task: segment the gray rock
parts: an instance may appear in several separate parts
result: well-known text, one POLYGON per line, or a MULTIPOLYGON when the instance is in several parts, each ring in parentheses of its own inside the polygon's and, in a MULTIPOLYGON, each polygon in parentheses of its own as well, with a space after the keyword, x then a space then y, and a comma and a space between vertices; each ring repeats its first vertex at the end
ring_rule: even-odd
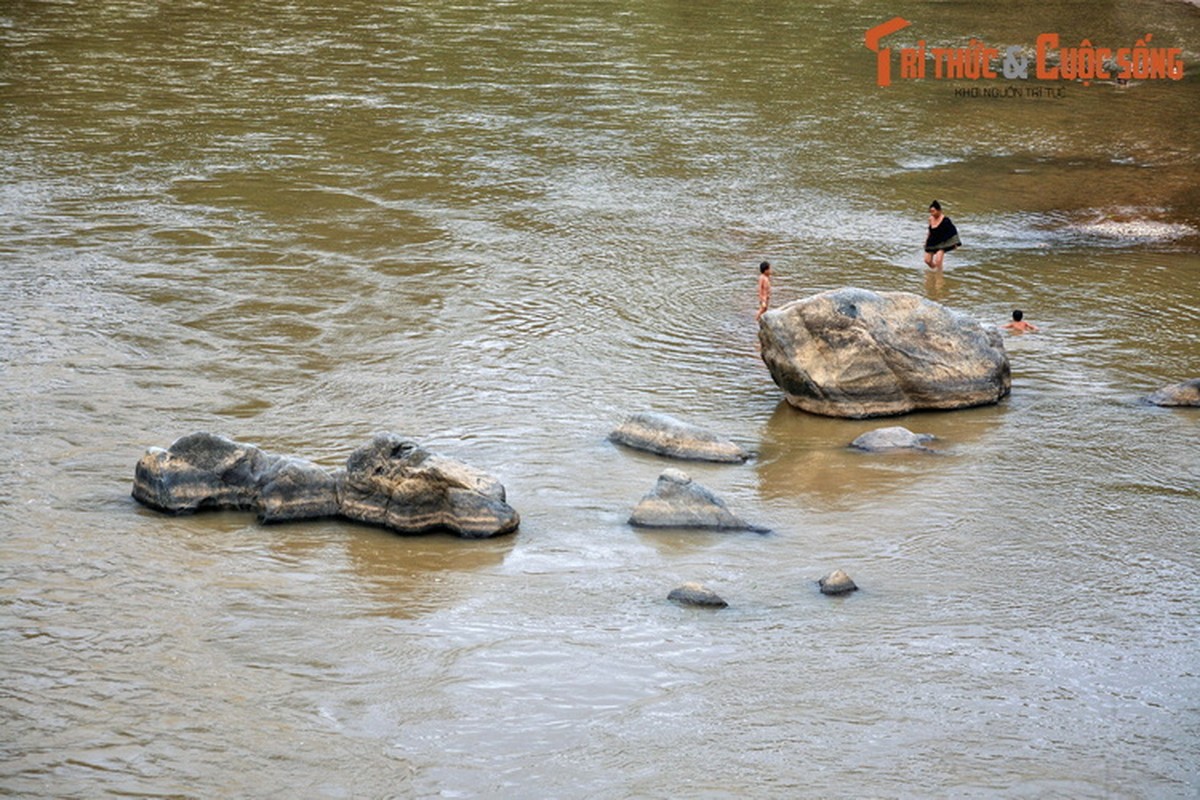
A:
POLYGON ((415 442, 385 432, 354 452, 348 460, 345 472, 338 475, 338 495, 341 514, 351 519, 384 526, 403 533, 419 533, 446 528, 464 538, 483 538, 515 531, 519 524, 519 515, 505 500, 505 489, 496 479, 463 463, 430 453, 415 442))
POLYGON ((1146 399, 1151 404, 1168 407, 1200 407, 1200 377, 1161 388, 1149 395, 1146 399))
POLYGON ((818 581, 821 593, 828 595, 835 595, 847 593, 859 589, 854 582, 844 571, 838 569, 822 578, 818 581))
POLYGON ((920 409, 952 409, 996 403, 1011 391, 1011 372, 1000 331, 917 295, 904 292, 876 292, 855 288, 843 288, 796 301, 762 315, 759 334, 763 360, 790 404, 805 411, 835 417, 860 418, 901 414, 920 409))
POLYGON ((728 606, 727 602, 712 590, 702 584, 694 582, 687 582, 673 589, 668 595, 668 599, 683 605, 717 608, 723 608, 728 606))
POLYGON ((644 496, 634 509, 628 523, 636 526, 653 527, 703 528, 707 529, 765 531, 765 529, 751 525, 729 511, 725 503, 705 487, 693 480, 684 472, 671 468, 661 474, 652 490, 644 496))
POLYGON ((266 523, 303 520, 335 516, 340 513, 337 490, 337 479, 329 471, 310 461, 298 457, 282 456, 277 458, 262 475, 258 509, 259 520, 266 523))
POLYGON ((629 447, 673 458, 729 463, 742 463, 751 456, 748 452, 736 444, 712 432, 662 413, 646 412, 630 416, 608 436, 611 441, 629 447))
POLYGON ((505 502, 505 489, 495 478, 462 463, 430 453, 416 443, 383 433, 351 455, 344 470, 330 471, 302 458, 269 454, 256 447, 204 432, 182 437, 165 450, 151 447, 136 465, 132 497, 148 506, 168 513, 185 513, 206 509, 255 510, 263 522, 280 522, 336 516, 384 526, 403 534, 447 530, 465 538, 480 538, 513 532, 519 525, 519 514, 505 502))
POLYGON ((901 426, 893 426, 873 430, 859 436, 850 443, 849 447, 870 452, 881 452, 897 449, 911 449, 927 452, 933 452, 930 448, 924 447, 926 443, 936 438, 930 434, 916 434, 901 426))
POLYGON ((167 513, 187 513, 203 509, 258 510, 260 485, 263 475, 276 459, 254 446, 237 442, 205 432, 199 432, 177 439, 168 449, 150 448, 135 467, 133 497, 148 506, 167 513))

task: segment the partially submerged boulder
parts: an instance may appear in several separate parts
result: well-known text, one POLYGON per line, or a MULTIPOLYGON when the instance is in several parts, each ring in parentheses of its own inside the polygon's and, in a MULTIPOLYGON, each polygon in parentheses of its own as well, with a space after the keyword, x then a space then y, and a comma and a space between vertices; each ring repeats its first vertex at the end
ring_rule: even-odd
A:
POLYGON ((687 582, 673 589, 668 595, 668 600, 684 605, 714 608, 726 608, 729 604, 715 592, 702 584, 695 582, 687 582))
POLYGON ((609 439, 618 444, 672 458, 729 463, 743 463, 751 454, 733 442, 707 430, 662 413, 645 412, 632 415, 610 433, 609 439))
POLYGON ((237 442, 207 433, 199 432, 178 439, 168 449, 150 448, 136 464, 132 497, 150 507, 168 513, 188 513, 203 509, 259 510, 260 483, 276 459, 255 446, 237 442))
POLYGON ((1200 407, 1200 377, 1161 388, 1149 395, 1146 399, 1151 404, 1167 407, 1200 407))
POLYGON ((840 569, 838 569, 821 578, 818 582, 821 593, 828 595, 836 595, 843 594, 857 590, 857 586, 847 573, 840 569))
POLYGON ((732 513, 721 499, 681 470, 669 468, 661 474, 652 490, 644 496, 634 509, 629 521, 632 525, 644 527, 663 527, 696 528, 728 530, 747 530, 761 532, 767 530, 748 523, 732 513))
POLYGON ((997 329, 920 296, 905 292, 875 292, 858 288, 842 288, 790 303, 762 315, 759 334, 762 358, 790 404, 805 411, 834 417, 861 418, 901 414, 920 409, 953 409, 996 403, 1011 391, 1011 372, 1002 337, 997 329))
POLYGON ((859 436, 850 443, 851 448, 872 452, 883 452, 899 449, 910 449, 926 452, 933 452, 930 448, 926 447, 926 443, 936 438, 931 434, 916 434, 902 426, 891 426, 870 431, 859 436))
POLYGON ((263 522, 293 521, 335 516, 380 525, 404 534, 446 530, 466 538, 480 538, 513 532, 519 525, 519 514, 505 502, 505 489, 495 478, 460 462, 432 454, 417 444, 389 433, 380 434, 351 455, 344 470, 329 471, 306 459, 269 454, 257 447, 201 431, 181 438, 166 449, 152 448, 137 462, 132 497, 153 509, 176 514, 215 509, 256 511, 263 522))
POLYGON ((465 538, 480 538, 514 531, 520 522, 517 512, 505 503, 505 488, 493 477, 460 462, 432 454, 416 443, 391 434, 379 434, 368 444, 355 451, 348 460, 346 470, 338 478, 338 496, 342 515, 355 520, 376 524, 407 533, 418 533, 445 528, 465 538))

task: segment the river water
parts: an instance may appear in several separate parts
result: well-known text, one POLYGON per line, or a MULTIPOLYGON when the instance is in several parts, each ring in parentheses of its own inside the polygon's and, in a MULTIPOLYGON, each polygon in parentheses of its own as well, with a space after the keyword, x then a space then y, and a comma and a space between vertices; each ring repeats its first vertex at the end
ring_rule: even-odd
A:
POLYGON ((1200 794, 1200 447, 1200 414, 1142 404, 1150 390, 1200 374, 1200 10, 1174 2, 904 3, 537 2, 7 1, 0 10, 0 794, 27 797, 1195 797, 1200 794), (775 305, 840 285, 917 292, 997 325, 1019 306, 1041 331, 1008 337, 1013 394, 995 407, 868 421, 822 419, 788 408, 756 353, 755 290, 759 260, 775 264, 775 305), (134 466, 142 452, 203 429, 335 467, 376 431, 392 430, 498 476, 523 519, 516 535, 483 541, 404 536, 336 520, 264 527, 244 513, 160 516, 129 499, 134 466), (895 80, 880 88, 864 32, 901 13, 912 25, 886 38, 889 47, 1033 46, 1039 33, 1058 32, 1064 45, 1181 47, 1186 68, 1182 81, 895 80), (606 433, 636 411, 663 411, 726 434, 757 454, 747 465, 681 465, 769 535, 633 530, 625 520, 668 462, 608 444, 606 433), (889 423, 937 435, 936 455, 867 456, 845 448, 857 434, 889 423), (919 260, 927 203, 938 197, 966 241, 936 277, 919 260), (686 580, 703 581, 731 603, 717 613, 674 606, 665 595, 686 580), (820 595, 815 580, 841 567, 862 589, 840 599, 820 595))

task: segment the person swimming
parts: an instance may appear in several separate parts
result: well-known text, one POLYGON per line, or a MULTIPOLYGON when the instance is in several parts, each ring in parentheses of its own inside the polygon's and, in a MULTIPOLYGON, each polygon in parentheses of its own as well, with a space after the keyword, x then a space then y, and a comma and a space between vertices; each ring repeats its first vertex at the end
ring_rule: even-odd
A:
POLYGON ((1023 310, 1017 309, 1012 312, 1012 321, 1002 326, 1003 329, 1012 330, 1016 332, 1033 332, 1038 331, 1037 327, 1023 319, 1023 310))

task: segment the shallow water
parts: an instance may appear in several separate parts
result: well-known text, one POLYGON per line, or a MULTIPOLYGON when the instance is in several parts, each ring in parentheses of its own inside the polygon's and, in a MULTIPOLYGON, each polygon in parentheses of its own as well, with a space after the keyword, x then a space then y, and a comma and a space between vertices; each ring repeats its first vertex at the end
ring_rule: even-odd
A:
POLYGON ((881 90, 862 33, 898 13, 887 4, 406 3, 68 3, 15 1, 0 9, 0 522, 0 792, 16 796, 597 797, 1194 797, 1199 791, 1199 415, 1140 403, 1155 388, 1200 374, 1200 135, 1196 128, 1200 11, 1185 3, 1147 3, 905 6, 913 26, 888 42, 1030 44, 1043 31, 1125 47, 1147 33, 1184 48, 1184 80, 1067 87, 1063 98, 956 97, 954 82, 900 82, 881 90), (862 422, 811 417, 786 406, 757 355, 754 286, 763 257, 776 265, 776 304, 842 285, 917 292, 996 324, 1020 306, 1042 331, 1008 339, 1013 395, 995 407, 862 422), (376 430, 393 430, 498 476, 523 519, 516 535, 482 542, 397 535, 336 521, 261 527, 245 513, 162 517, 129 499, 134 465, 144 450, 205 429, 335 466, 376 430), (769 536, 633 530, 625 519, 668 462, 605 441, 627 413, 662 410, 723 432, 757 453, 745 466, 683 465, 769 536), (940 197, 967 242, 934 277, 919 262, 925 204, 940 197), (865 455, 844 445, 884 423, 935 434, 937 454, 865 455), (687 579, 706 582, 732 604, 717 613, 674 607, 665 595, 687 579), (840 566, 863 588, 844 599, 820 596, 815 580, 840 566))

